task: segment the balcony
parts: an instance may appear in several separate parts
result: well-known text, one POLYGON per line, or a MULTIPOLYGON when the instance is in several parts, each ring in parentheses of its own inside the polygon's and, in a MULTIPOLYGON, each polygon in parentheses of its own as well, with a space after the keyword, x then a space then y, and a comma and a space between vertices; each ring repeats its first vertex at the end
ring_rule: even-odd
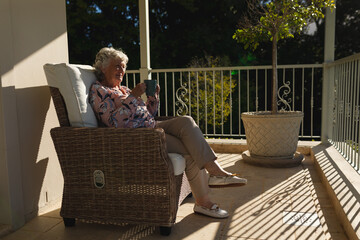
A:
MULTIPOLYGON (((305 116, 300 129, 298 151, 305 155, 305 159, 300 166, 292 168, 265 168, 248 165, 243 162, 241 153, 247 149, 244 130, 240 118, 241 112, 267 110, 268 106, 269 66, 192 69, 156 69, 151 71, 152 77, 158 79, 163 92, 159 114, 166 115, 191 114, 202 129, 209 143, 218 154, 220 163, 226 170, 238 173, 249 180, 246 186, 234 188, 214 188, 210 196, 231 214, 229 218, 224 220, 217 220, 194 214, 192 210, 194 199, 189 197, 180 207, 177 218, 177 222, 169 239, 358 239, 360 235, 360 205, 359 148, 360 54, 356 55, 327 64, 279 66, 279 75, 283 86, 290 91, 280 94, 285 101, 279 102, 281 107, 304 111, 305 116), (327 93, 328 98, 321 98, 323 89, 331 89, 327 93), (318 140, 324 137, 328 138, 330 143, 322 143, 318 140), (219 115, 216 111, 218 107, 222 108, 219 115), (217 84, 222 88, 214 89, 217 84)), ((113 226, 78 222, 75 228, 65 228, 59 213, 59 206, 54 206, 52 211, 43 213, 29 222, 19 230, 4 237, 5 240, 16 239, 159 239, 159 230, 153 226, 133 225, 113 226)), ((127 71, 125 82, 130 87, 140 81, 140 71, 127 71)))
MULTIPOLYGON (((298 150, 307 157, 300 167, 284 169, 254 167, 243 162, 241 153, 247 149, 244 130, 240 117, 241 112, 267 110, 269 106, 269 86, 270 66, 245 67, 241 66, 200 69, 150 69, 147 21, 147 1, 141 0, 139 4, 140 56, 140 70, 128 71, 126 82, 130 87, 150 74, 159 81, 162 88, 160 115, 188 114, 194 117, 211 145, 218 154, 220 162, 227 170, 240 173, 250 181, 248 185, 236 188, 213 189, 211 197, 232 214, 227 220, 217 220, 194 214, 192 210, 194 199, 190 197, 181 207, 170 239, 359 239, 360 224, 359 219, 359 134, 359 77, 359 54, 333 62, 326 62, 334 58, 335 26, 335 14, 326 15, 324 64, 279 66, 280 85, 287 91, 279 93, 284 101, 280 101, 280 108, 304 111, 305 116, 299 134, 300 140, 298 150)), ((58 126, 54 108, 48 89, 43 69, 45 63, 68 62, 68 34, 66 20, 66 1, 61 0, 23 1, 0 1, 1 17, 0 100, 0 239, 159 239, 159 229, 149 226, 118 226, 91 224, 79 222, 74 228, 65 228, 59 214, 63 183, 61 171, 49 132, 51 128, 58 126)))

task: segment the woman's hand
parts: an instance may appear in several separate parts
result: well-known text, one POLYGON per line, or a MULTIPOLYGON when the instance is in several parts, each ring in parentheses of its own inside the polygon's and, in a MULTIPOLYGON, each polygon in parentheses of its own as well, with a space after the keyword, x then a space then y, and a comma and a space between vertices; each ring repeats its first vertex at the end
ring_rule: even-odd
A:
POLYGON ((138 98, 139 97, 143 94, 145 93, 146 87, 145 83, 140 83, 138 84, 132 89, 131 93, 134 97, 138 98))

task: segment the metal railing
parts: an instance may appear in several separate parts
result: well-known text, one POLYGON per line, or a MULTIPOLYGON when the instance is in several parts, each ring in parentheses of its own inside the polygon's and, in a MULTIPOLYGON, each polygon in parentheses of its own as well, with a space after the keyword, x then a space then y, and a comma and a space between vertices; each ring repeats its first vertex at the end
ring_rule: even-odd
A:
MULTIPOLYGON (((151 69, 152 79, 157 79, 161 87, 159 115, 173 116, 186 114, 192 116, 207 137, 222 137, 241 138, 246 136, 241 120, 241 113, 251 111, 266 111, 271 109, 271 66, 242 66, 237 67, 194 68, 174 69, 151 69)), ((323 64, 308 64, 304 65, 278 65, 279 90, 278 97, 284 101, 279 101, 279 109, 302 111, 305 116, 300 129, 299 138, 314 139, 320 138, 321 118, 321 91, 323 72, 323 64)), ((140 81, 139 71, 127 71, 125 78, 125 84, 131 88, 140 81)))
POLYGON ((342 59, 326 65, 327 71, 329 71, 329 77, 333 80, 334 90, 333 104, 330 105, 332 112, 332 127, 329 134, 329 140, 334 146, 345 158, 352 165, 354 169, 360 173, 360 161, 359 148, 360 128, 359 124, 360 110, 360 54, 355 54, 355 55, 342 59))

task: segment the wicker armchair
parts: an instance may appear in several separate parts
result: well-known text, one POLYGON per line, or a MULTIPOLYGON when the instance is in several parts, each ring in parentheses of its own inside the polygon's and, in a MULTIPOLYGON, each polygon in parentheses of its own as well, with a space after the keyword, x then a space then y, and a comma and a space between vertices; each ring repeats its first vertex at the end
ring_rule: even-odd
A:
POLYGON ((91 127, 71 127, 64 99, 58 88, 50 87, 50 90, 61 127, 52 128, 51 134, 62 170, 64 181, 63 199, 60 214, 64 220, 65 226, 73 226, 76 218, 91 222, 98 222, 108 224, 128 223, 133 224, 145 224, 159 226, 161 234, 169 235, 176 218, 178 207, 181 203, 191 192, 185 173, 174 175, 173 165, 166 150, 165 134, 162 128, 152 129, 126 129, 91 127))

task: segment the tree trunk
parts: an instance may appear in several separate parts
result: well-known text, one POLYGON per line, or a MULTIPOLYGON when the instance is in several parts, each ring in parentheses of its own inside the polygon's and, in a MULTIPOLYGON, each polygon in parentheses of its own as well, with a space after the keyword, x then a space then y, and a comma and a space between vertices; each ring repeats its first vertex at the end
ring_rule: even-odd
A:
POLYGON ((276 114, 278 109, 277 104, 277 93, 278 89, 277 72, 277 37, 276 33, 274 37, 273 35, 272 46, 272 114, 276 114))

